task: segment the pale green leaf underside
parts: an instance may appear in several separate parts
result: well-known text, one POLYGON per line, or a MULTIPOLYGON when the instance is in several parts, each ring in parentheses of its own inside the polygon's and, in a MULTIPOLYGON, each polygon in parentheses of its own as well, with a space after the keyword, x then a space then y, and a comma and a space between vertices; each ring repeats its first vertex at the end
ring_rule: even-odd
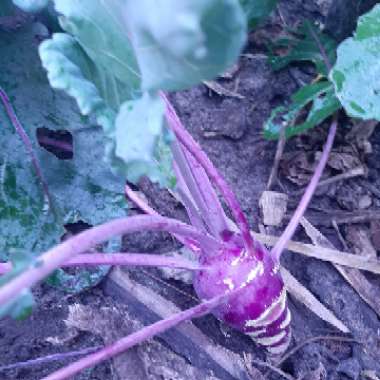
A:
POLYGON ((380 120, 380 48, 380 5, 376 5, 370 12, 359 19, 358 26, 355 36, 342 42, 337 51, 337 61, 330 75, 330 79, 334 83, 336 94, 345 109, 350 116, 366 119, 375 119, 380 120))
MULTIPOLYGON (((101 70, 113 74, 107 76, 107 80, 112 80, 112 77, 121 82, 129 91, 129 98, 134 97, 135 93, 139 94, 140 86, 140 73, 132 46, 129 39, 127 27, 124 18, 124 11, 126 0, 54 0, 56 10, 61 14, 60 23, 64 30, 72 35, 96 66, 101 67, 101 70)), ((119 104, 123 102, 121 98, 119 104)))
POLYGON ((13 0, 13 3, 20 8, 25 11, 30 12, 36 12, 41 10, 45 7, 46 7, 49 1, 50 0, 13 0))
POLYGON ((213 78, 233 64, 237 59, 246 38, 246 18, 237 0, 156 0, 152 8, 152 0, 127 0, 124 13, 126 21, 130 29, 136 55, 142 75, 142 88, 149 91, 156 90, 174 91, 187 88, 204 80, 213 78))
POLYGON ((55 34, 52 39, 43 43, 40 49, 41 58, 52 86, 65 91, 76 99, 82 114, 95 116, 96 122, 102 126, 105 134, 106 158, 116 172, 134 182, 144 174, 166 186, 172 185, 170 142, 163 124, 163 108, 155 93, 159 90, 171 91, 188 87, 214 77, 234 63, 245 41, 246 21, 238 0, 162 0, 156 1, 153 8, 150 0, 135 1, 129 0, 54 0, 57 11, 61 14, 60 23, 67 34, 55 34), (136 112, 125 112, 133 104, 136 112))

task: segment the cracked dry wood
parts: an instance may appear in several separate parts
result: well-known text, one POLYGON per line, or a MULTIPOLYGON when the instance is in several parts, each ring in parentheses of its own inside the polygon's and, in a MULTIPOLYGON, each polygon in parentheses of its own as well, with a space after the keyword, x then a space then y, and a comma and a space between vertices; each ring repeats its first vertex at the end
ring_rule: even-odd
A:
MULTIPOLYGON (((216 376, 232 379, 247 380, 249 379, 243 360, 240 356, 225 348, 218 345, 213 342, 190 322, 180 324, 175 329, 196 347, 197 352, 191 350, 193 355, 199 355, 203 365, 207 362, 216 376)), ((138 302, 143 305, 155 314, 161 319, 165 318, 181 310, 171 302, 149 288, 138 283, 131 279, 127 273, 119 268, 115 268, 110 274, 109 279, 126 293, 128 297, 132 297, 138 302)), ((191 360, 196 367, 195 361, 200 359, 192 356, 191 360)), ((171 347, 171 342, 168 342, 171 347)))

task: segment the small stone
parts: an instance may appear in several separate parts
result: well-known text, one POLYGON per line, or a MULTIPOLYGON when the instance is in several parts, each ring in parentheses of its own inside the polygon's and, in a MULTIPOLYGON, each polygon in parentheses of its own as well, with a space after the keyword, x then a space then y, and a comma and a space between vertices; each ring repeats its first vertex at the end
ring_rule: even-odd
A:
POLYGON ((366 194, 359 198, 358 205, 359 209, 365 209, 369 208, 372 204, 372 199, 370 195, 366 194))

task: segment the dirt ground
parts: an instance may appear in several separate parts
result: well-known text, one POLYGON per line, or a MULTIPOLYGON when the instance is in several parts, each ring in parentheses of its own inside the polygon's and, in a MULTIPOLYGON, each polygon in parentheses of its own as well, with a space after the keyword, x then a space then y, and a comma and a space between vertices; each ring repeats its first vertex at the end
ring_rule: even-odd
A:
MULTIPOLYGON (((262 139, 262 125, 274 107, 286 101, 302 82, 312 81, 314 74, 308 65, 294 65, 274 74, 266 61, 263 34, 272 35, 277 33, 281 25, 278 17, 274 17, 271 24, 251 36, 249 44, 232 78, 218 80, 219 84, 242 95, 244 98, 221 96, 202 85, 190 90, 174 94, 171 98, 184 124, 201 145, 234 190, 253 229, 257 231, 262 221, 259 212, 259 197, 266 188, 277 144, 262 139)), ((278 367, 291 378, 301 380, 371 380, 380 374, 380 319, 331 264, 286 251, 282 260, 283 265, 348 327, 355 342, 322 339, 327 336, 345 336, 333 327, 323 321, 301 304, 290 297, 290 306, 293 317, 293 338, 291 349, 313 337, 322 337, 306 344, 278 367)), ((95 288, 77 295, 67 295, 46 285, 39 286, 35 291, 38 304, 31 317, 27 321, 18 322, 7 319, 0 321, 0 366, 54 354, 101 345, 157 319, 156 315, 112 279, 108 278, 95 288), (81 325, 67 327, 66 320, 74 305, 78 305, 91 316, 81 325), (110 325, 112 332, 105 332, 110 325)), ((165 334, 136 348, 112 363, 103 364, 80 375, 76 379, 106 380, 123 379, 260 379, 260 373, 251 374, 243 369, 235 371, 235 377, 228 372, 219 357, 205 353, 201 340, 190 341, 184 331, 165 334)), ((366 154, 358 148, 358 160, 368 167, 368 175, 345 180, 320 189, 312 202, 307 216, 338 249, 344 249, 330 220, 380 210, 380 128, 369 138, 373 153, 366 154)), ((289 213, 294 209, 300 196, 297 192, 303 185, 302 181, 310 175, 308 170, 314 161, 312 153, 321 149, 327 127, 325 124, 305 137, 293 139, 287 143, 276 190, 288 193, 291 199, 289 213), (301 166, 294 156, 307 153, 307 167, 301 166)), ((253 344, 249 338, 228 328, 211 316, 194 321, 195 326, 217 346, 226 348, 233 368, 235 359, 249 353, 254 360, 266 361, 265 354, 253 344)), ((171 278, 156 269, 144 270, 130 269, 128 273, 130 279, 155 292, 180 308, 186 308, 196 304, 191 286, 180 280, 171 278)), ((124 248, 130 251, 165 252, 178 248, 173 239, 163 234, 141 233, 124 238, 124 248)), ((146 181, 142 181, 139 188, 145 194, 151 205, 164 215, 185 218, 182 208, 169 194, 146 181)), ((67 359, 24 368, 11 369, 0 372, 0 379, 36 380, 71 361, 67 359)), ((380 226, 367 217, 359 223, 340 222, 339 226, 350 250, 350 237, 357 229, 369 231, 373 245, 379 249, 375 231, 380 235, 380 226)), ((335 152, 347 151, 349 145, 344 137, 352 124, 342 113, 339 125, 340 130, 334 148, 335 152)), ((277 380, 285 378, 269 368, 253 363, 266 380, 277 380)), ((380 288, 379 277, 366 275, 376 293, 380 288)), ((300 229, 295 239, 310 242, 300 229)), ((270 233, 277 234, 284 228, 284 224, 270 233)), ((306 11, 297 18, 314 15, 306 11)), ((327 177, 335 173, 334 168, 330 168, 327 177)), ((286 14, 286 8, 282 17, 294 19, 286 14)))

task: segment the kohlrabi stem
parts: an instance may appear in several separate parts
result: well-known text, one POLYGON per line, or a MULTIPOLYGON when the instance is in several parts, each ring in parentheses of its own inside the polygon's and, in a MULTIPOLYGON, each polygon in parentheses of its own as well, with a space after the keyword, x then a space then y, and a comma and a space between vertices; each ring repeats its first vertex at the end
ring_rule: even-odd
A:
POLYGON ((212 195, 214 191, 204 170, 192 157, 193 161, 190 160, 190 155, 185 153, 179 141, 174 141, 171 147, 175 164, 174 167, 178 179, 177 187, 181 189, 183 193, 187 194, 188 193, 194 201, 198 209, 198 213, 207 226, 210 233, 219 238, 223 230, 227 229, 227 225, 223 223, 224 221, 223 211, 221 207, 217 207, 218 199, 214 199, 212 195), (205 190, 199 185, 200 179, 204 180, 207 179, 208 183, 204 181, 201 184, 209 189, 209 198, 211 199, 206 200, 205 195, 205 190), (195 163, 199 168, 195 174, 195 163), (202 177, 203 178, 196 178, 196 174, 202 177))
POLYGON ((59 149, 69 153, 73 153, 73 146, 69 143, 45 136, 41 136, 39 139, 39 142, 48 146, 51 146, 59 149))
POLYGON ((216 185, 223 196, 231 211, 240 230, 241 231, 247 253, 258 258, 258 260, 262 260, 261 254, 262 250, 255 250, 253 239, 250 233, 249 225, 245 216, 235 195, 208 157, 199 145, 187 131, 182 124, 173 107, 164 93, 160 93, 166 104, 166 116, 169 125, 179 141, 194 157, 204 169, 210 178, 212 182, 216 185))
POLYGON ((102 348, 102 346, 93 346, 95 347, 90 347, 75 351, 60 353, 53 354, 42 357, 21 362, 11 363, 13 364, 4 365, 0 366, 0 372, 18 369, 30 367, 44 364, 59 361, 63 361, 75 357, 87 355, 96 351, 102 348))
POLYGON ((235 295, 243 289, 243 286, 227 293, 220 295, 191 308, 173 315, 143 328, 136 332, 124 337, 112 344, 69 365, 49 375, 41 380, 62 380, 70 378, 81 371, 122 353, 128 349, 173 327, 182 322, 205 315, 211 311, 217 306, 222 303, 230 297, 235 295))
POLYGON ((5 91, 0 87, 0 98, 3 104, 10 121, 17 133, 20 137, 31 159, 31 161, 37 176, 41 184, 43 190, 45 194, 46 198, 49 203, 50 207, 52 207, 52 200, 49 191, 48 186, 44 179, 42 172, 33 148, 32 142, 19 121, 15 111, 13 108, 9 98, 5 91))
MULTIPOLYGON (((158 212, 151 207, 142 199, 126 184, 125 187, 125 191, 126 197, 130 200, 141 210, 148 215, 157 216, 161 216, 158 212)), ((175 238, 183 244, 187 246, 191 249, 194 249, 195 247, 194 241, 189 241, 180 236, 181 235, 172 234, 175 238)), ((199 231, 203 233, 205 232, 204 229, 200 229, 199 231)), ((198 250, 201 247, 197 246, 198 250)))
POLYGON ((157 231, 164 231, 180 235, 184 238, 201 242, 202 246, 207 246, 211 250, 217 250, 221 248, 222 243, 218 241, 209 235, 203 234, 193 227, 176 220, 159 216, 139 215, 126 218, 117 219, 81 232, 44 253, 38 259, 36 264, 26 270, 18 276, 11 280, 0 288, 0 306, 16 297, 20 292, 34 285, 43 279, 64 263, 76 255, 87 251, 91 248, 110 239, 115 236, 144 230, 157 231))
POLYGON ((215 236, 220 237, 225 231, 229 229, 226 215, 220 202, 215 190, 212 185, 204 169, 190 153, 186 150, 184 150, 184 155, 188 163, 191 172, 195 181, 195 183, 198 188, 206 206, 207 206, 207 215, 214 231, 215 236))
POLYGON ((0 275, 2 275, 8 272, 12 269, 12 267, 11 263, 6 262, 4 263, 0 263, 0 275))
POLYGON ((337 118, 336 115, 330 127, 326 143, 319 162, 307 187, 289 223, 277 242, 271 251, 271 254, 275 260, 279 260, 282 252, 287 244, 293 236, 299 224, 299 223, 305 212, 314 193, 327 162, 331 150, 333 145, 337 127, 337 118))
POLYGON ((144 201, 126 184, 125 187, 125 191, 126 197, 132 201, 137 207, 145 213, 149 215, 156 216, 160 216, 160 215, 157 211, 152 208, 144 201))
MULTIPOLYGON (((90 253, 77 255, 62 264, 61 267, 86 267, 103 265, 122 266, 146 266, 163 267, 193 270, 205 269, 199 265, 199 264, 180 257, 170 257, 156 254, 134 253, 111 253, 107 254, 99 253, 90 253)), ((0 263, 0 274, 4 274, 13 268, 10 263, 0 263)))
POLYGON ((201 218, 199 209, 195 206, 194 200, 189 192, 185 182, 179 169, 174 161, 173 167, 176 177, 176 191, 182 202, 185 208, 191 224, 201 231, 203 232, 207 232, 203 219, 201 218))

